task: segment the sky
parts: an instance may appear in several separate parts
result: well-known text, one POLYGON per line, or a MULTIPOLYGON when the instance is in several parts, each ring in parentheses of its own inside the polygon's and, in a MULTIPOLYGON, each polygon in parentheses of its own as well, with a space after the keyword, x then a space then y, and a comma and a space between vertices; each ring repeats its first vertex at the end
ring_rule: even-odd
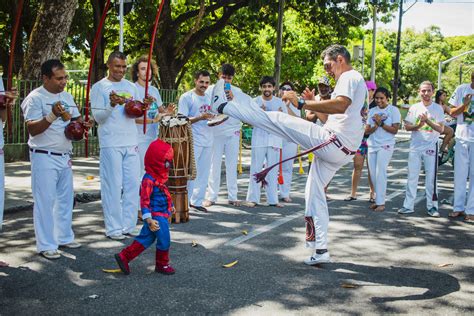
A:
MULTIPOLYGON (((431 25, 438 25, 441 29, 441 33, 445 36, 470 35, 474 34, 474 0, 434 0, 431 4, 419 1, 403 15, 402 25, 402 29, 411 28, 415 28, 418 32, 431 25)), ((379 21, 377 24, 377 28, 393 30, 398 30, 398 10, 396 16, 389 24, 384 24, 379 21)), ((405 10, 415 1, 409 0, 404 3, 405 10)), ((365 27, 370 29, 373 27, 371 22, 365 27)))

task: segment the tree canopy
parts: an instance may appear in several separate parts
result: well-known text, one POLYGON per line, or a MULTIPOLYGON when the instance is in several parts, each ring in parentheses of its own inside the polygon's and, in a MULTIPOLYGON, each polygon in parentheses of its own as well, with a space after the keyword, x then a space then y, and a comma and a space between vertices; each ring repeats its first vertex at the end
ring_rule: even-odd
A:
MULTIPOLYGON (((175 0, 166 2, 162 14, 155 45, 154 57, 160 68, 157 83, 160 88, 177 89, 191 88, 193 71, 206 68, 216 75, 221 62, 233 63, 237 70, 235 82, 249 93, 257 93, 259 78, 264 75, 273 75, 278 9, 278 0, 175 0)), ((372 7, 367 2, 322 0, 286 0, 283 34, 281 81, 290 80, 300 89, 308 85, 313 86, 324 73, 320 56, 321 50, 333 43, 339 43, 347 46, 352 52, 353 45, 360 45, 364 34, 365 42, 364 77, 370 77, 371 31, 362 28, 370 19, 372 7)), ((437 63, 472 48, 474 44, 474 36, 444 38, 437 27, 432 27, 422 32, 407 30, 402 33, 400 98, 407 102, 416 95, 417 85, 424 80, 437 81, 437 63)), ((68 68, 87 69, 93 39, 99 18, 104 8, 105 0, 77 0, 77 4, 69 30, 65 27, 60 29, 67 34, 62 45, 59 40, 55 45, 64 47, 59 55, 42 57, 60 57, 67 63, 68 68)), ((160 1, 135 0, 134 8, 125 18, 124 34, 125 40, 124 52, 130 56, 129 62, 148 51, 155 12, 160 1)), ((26 0, 21 21, 21 30, 16 50, 15 73, 19 73, 29 50, 32 37, 42 38, 33 32, 42 13, 41 6, 48 2, 49 6, 60 5, 62 1, 26 0)), ((376 57, 376 81, 379 86, 391 87, 395 55, 396 32, 381 31, 377 34, 376 57)), ((93 78, 97 80, 105 75, 104 56, 119 47, 119 26, 116 8, 117 0, 109 11, 98 49, 93 78)), ((5 74, 8 62, 11 33, 17 0, 0 0, 0 62, 5 74)), ((458 82, 460 63, 472 65, 473 55, 451 63, 444 68, 443 86, 451 91, 458 82)), ((379 1, 378 18, 385 21, 391 18, 396 6, 387 1, 379 1)), ((361 61, 354 61, 354 68, 361 70, 361 61)), ((73 78, 79 78, 79 74, 73 74, 73 78)), ((470 67, 464 66, 465 72, 470 67)), ((34 73, 28 69, 27 74, 34 73)))

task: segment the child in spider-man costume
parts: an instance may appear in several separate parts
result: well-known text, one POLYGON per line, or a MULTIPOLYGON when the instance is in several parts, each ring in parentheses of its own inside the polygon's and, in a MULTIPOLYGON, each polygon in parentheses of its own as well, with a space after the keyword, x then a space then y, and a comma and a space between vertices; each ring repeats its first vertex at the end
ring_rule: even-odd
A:
POLYGON ((144 224, 139 235, 134 240, 132 244, 124 249, 118 254, 114 255, 116 260, 123 273, 128 275, 130 273, 129 262, 131 261, 152 244, 156 240, 156 260, 155 271, 164 274, 174 274, 175 270, 169 263, 170 236, 168 219, 174 210, 171 196, 165 184, 168 179, 168 172, 173 160, 173 150, 170 145, 158 139, 151 143, 145 155, 145 174, 141 183, 140 198, 140 202, 144 224))

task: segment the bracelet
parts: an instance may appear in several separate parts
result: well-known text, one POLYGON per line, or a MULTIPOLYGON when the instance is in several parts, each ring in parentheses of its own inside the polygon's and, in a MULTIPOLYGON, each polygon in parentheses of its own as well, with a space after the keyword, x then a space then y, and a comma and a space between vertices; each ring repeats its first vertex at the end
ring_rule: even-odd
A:
POLYGON ((45 118, 50 124, 54 122, 58 117, 52 112, 50 112, 45 118))
POLYGON ((301 97, 298 101, 297 105, 297 109, 300 110, 301 110, 306 103, 306 101, 302 98, 301 97))
POLYGON ((386 124, 382 121, 380 125, 380 127, 382 127, 386 124))

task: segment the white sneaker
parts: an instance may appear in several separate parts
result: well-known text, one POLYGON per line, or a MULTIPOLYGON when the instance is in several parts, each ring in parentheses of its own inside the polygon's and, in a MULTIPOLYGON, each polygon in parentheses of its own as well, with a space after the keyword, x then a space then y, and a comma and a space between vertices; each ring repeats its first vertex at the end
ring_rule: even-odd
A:
POLYGON ((414 213, 414 210, 411 210, 404 207, 403 207, 397 211, 399 212, 397 213, 402 214, 409 214, 414 213))
POLYGON ((327 263, 331 262, 329 252, 326 252, 322 254, 318 254, 316 253, 312 255, 312 256, 305 260, 304 261, 305 264, 310 265, 316 265, 322 263, 327 263))
POLYGON ((73 242, 67 244, 61 245, 59 246, 61 247, 70 248, 68 249, 73 249, 80 248, 81 246, 81 244, 77 242, 73 241, 73 242))
POLYGON ((122 240, 127 239, 125 238, 127 237, 122 234, 118 234, 116 235, 106 236, 109 238, 113 240, 122 240))
POLYGON ((47 250, 49 251, 44 251, 40 252, 41 255, 46 258, 50 260, 59 259, 61 256, 57 250, 47 250))
POLYGON ((226 120, 230 117, 224 114, 217 114, 212 119, 207 121, 207 125, 211 127, 219 125, 226 121, 226 120))
POLYGON ((212 91, 211 107, 211 111, 215 113, 219 113, 222 114, 222 110, 225 105, 226 103, 227 105, 227 98, 225 94, 224 87, 225 82, 223 79, 219 79, 216 83, 212 91))

